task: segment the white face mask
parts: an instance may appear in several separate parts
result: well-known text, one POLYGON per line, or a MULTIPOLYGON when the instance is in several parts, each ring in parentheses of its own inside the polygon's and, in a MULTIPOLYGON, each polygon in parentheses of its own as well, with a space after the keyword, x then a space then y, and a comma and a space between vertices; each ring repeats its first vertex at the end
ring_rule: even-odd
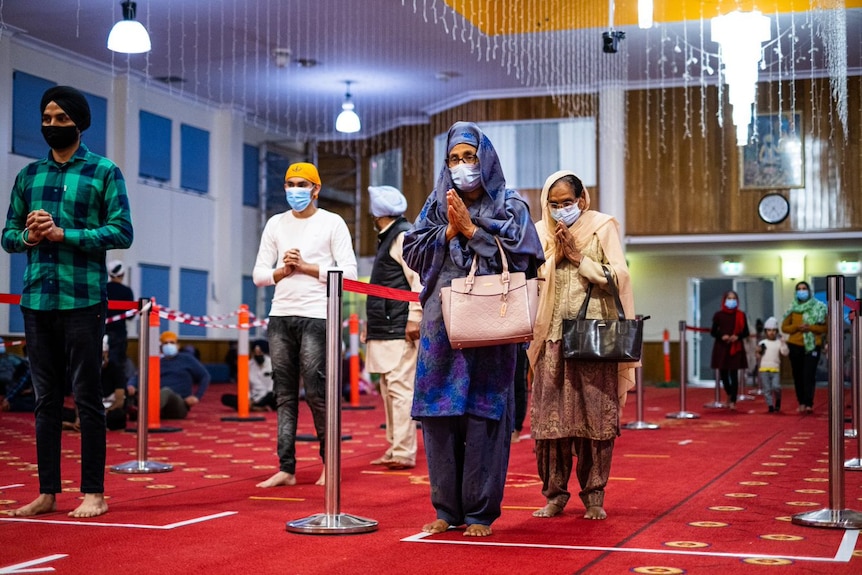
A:
POLYGON ((581 213, 581 210, 577 202, 572 205, 567 207, 550 210, 551 216, 555 221, 561 222, 568 227, 575 223, 581 213))
POLYGON ((481 173, 479 164, 468 164, 464 163, 450 169, 450 173, 455 186, 459 191, 468 192, 475 190, 482 184, 480 179, 481 173))

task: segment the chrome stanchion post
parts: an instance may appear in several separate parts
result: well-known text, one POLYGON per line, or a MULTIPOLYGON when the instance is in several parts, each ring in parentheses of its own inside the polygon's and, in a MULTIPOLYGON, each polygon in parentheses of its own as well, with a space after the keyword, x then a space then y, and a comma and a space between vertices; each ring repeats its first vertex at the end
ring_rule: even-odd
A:
POLYGON ((172 465, 146 460, 148 444, 148 395, 150 336, 150 315, 153 304, 151 300, 142 297, 139 301, 139 344, 138 403, 137 426, 137 460, 116 465, 111 467, 111 471, 118 473, 133 474, 159 473, 173 471, 172 465))
POLYGON ((718 409, 727 407, 727 404, 721 402, 721 388, 720 373, 718 369, 714 370, 715 378, 714 401, 709 403, 704 404, 704 408, 711 408, 718 409))
POLYGON ((843 316, 844 282, 843 276, 832 275, 827 277, 827 317, 829 352, 829 373, 830 407, 828 415, 829 427, 829 507, 816 511, 794 515, 791 522, 801 525, 820 527, 835 527, 849 529, 862 529, 862 513, 844 508, 845 503, 843 466, 844 452, 843 421, 843 316))
POLYGON ((286 523, 286 530, 290 532, 309 534, 349 534, 369 532, 377 529, 378 521, 340 513, 340 482, 341 413, 342 349, 341 331, 342 317, 342 288, 343 272, 339 270, 329 270, 327 277, 326 364, 326 416, 325 439, 325 512, 286 523))
POLYGON ((679 321, 679 334, 680 378, 680 411, 678 412, 667 414, 666 418, 681 419, 695 419, 700 417, 700 415, 686 410, 686 378, 687 370, 686 347, 686 321, 679 321))
MULTIPOLYGON (((636 408, 637 417, 636 421, 628 423, 623 426, 626 429, 640 430, 641 429, 658 429, 659 425, 645 422, 643 416, 643 366, 641 365, 635 369, 636 383, 636 408)), ((643 343, 641 346, 641 364, 643 360, 643 343)), ((642 320, 646 319, 639 314, 636 318, 642 320)))
POLYGON ((862 435, 860 435, 860 425, 862 425, 862 319, 860 315, 862 311, 862 301, 856 299, 855 311, 852 326, 852 350, 851 354, 852 362, 852 402, 853 424, 857 441, 857 453, 855 458, 845 461, 844 470, 862 471, 862 435))
POLYGON ((739 387, 739 391, 737 397, 737 401, 746 401, 755 400, 754 396, 750 395, 746 393, 746 382, 748 371, 747 369, 740 369, 738 372, 739 387))

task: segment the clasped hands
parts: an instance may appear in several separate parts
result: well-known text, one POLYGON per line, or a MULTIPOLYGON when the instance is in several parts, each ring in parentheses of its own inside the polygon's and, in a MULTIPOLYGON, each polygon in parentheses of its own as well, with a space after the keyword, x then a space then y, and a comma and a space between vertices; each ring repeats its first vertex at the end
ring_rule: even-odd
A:
POLYGON ((556 262, 557 264, 561 263, 563 259, 567 259, 572 262, 575 266, 580 266, 583 257, 576 247, 574 238, 566 225, 558 221, 554 231, 556 262))
POLYGON ((57 227, 50 213, 42 209, 32 211, 27 215, 26 224, 27 235, 26 236, 26 241, 34 244, 39 242, 44 239, 56 242, 62 241, 64 237, 64 232, 63 228, 57 227))
POLYGON ((286 251, 282 259, 283 264, 284 276, 282 277, 287 277, 293 274, 297 270, 302 271, 303 267, 306 263, 301 256, 299 249, 294 248, 286 251))
POLYGON ((446 232, 446 239, 450 240, 460 233, 468 239, 472 238, 478 228, 472 221, 467 207, 460 196, 454 189, 449 189, 446 194, 448 218, 449 222, 446 232))

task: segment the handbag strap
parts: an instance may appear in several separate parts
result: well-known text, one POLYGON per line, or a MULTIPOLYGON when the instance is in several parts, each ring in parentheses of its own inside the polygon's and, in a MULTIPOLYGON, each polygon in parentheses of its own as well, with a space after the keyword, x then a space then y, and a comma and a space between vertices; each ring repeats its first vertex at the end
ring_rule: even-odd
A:
MULTIPOLYGON (((509 267, 507 257, 498 236, 494 235, 494 239, 496 243, 501 257, 502 269, 501 279, 504 286, 503 295, 506 296, 509 290, 510 280, 509 267)), ((478 267, 478 254, 474 254, 473 260, 468 275, 465 279, 465 288, 468 293, 471 291, 475 281, 475 277, 478 267)))
MULTIPOLYGON (((609 289, 614 298, 618 319, 621 321, 625 320, 624 310, 619 295, 617 287, 613 279, 607 266, 602 265, 603 272, 607 280, 609 289)), ((578 313, 577 318, 578 320, 582 320, 586 319, 587 308, 590 300, 593 287, 593 283, 590 282, 587 289, 586 297, 578 313)))

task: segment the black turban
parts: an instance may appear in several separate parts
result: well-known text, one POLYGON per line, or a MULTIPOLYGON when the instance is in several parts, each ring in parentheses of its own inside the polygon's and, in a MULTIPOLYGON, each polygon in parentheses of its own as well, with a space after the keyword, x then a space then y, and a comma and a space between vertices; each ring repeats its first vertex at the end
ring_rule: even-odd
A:
POLYGON ((84 95, 78 90, 69 86, 55 86, 47 90, 42 97, 40 107, 40 113, 43 113, 48 104, 53 101, 67 114, 81 132, 85 131, 91 125, 91 112, 87 101, 84 95))

